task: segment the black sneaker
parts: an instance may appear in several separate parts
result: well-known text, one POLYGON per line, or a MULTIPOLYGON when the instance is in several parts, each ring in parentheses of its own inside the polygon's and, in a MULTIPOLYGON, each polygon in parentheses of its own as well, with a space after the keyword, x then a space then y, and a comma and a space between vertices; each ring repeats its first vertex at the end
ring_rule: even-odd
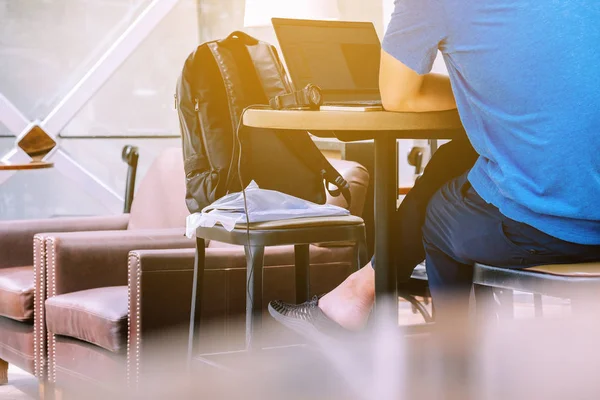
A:
POLYGON ((313 341, 347 338, 352 331, 346 329, 328 317, 318 306, 320 296, 314 296, 311 300, 298 305, 286 303, 281 301, 274 301, 270 302, 268 308, 269 312, 274 319, 290 329, 313 341))

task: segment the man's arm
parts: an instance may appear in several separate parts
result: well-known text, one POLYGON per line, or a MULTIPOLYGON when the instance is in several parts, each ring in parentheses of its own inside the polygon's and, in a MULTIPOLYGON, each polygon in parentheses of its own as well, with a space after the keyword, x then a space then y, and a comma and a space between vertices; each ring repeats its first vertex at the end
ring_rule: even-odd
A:
POLYGON ((455 109, 456 105, 449 78, 444 75, 431 73, 420 75, 386 52, 382 49, 379 83, 382 101, 384 108, 389 111, 404 112, 416 112, 437 111, 455 109))

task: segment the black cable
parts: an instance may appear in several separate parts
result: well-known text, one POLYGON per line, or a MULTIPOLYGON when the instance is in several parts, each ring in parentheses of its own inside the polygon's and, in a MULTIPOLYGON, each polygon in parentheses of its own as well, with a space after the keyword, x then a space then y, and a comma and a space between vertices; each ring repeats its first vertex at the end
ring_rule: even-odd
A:
MULTIPOLYGON (((242 143, 240 137, 240 133, 243 126, 243 118, 246 112, 250 109, 271 109, 271 107, 260 104, 247 106, 242 112, 239 119, 236 131, 236 137, 239 149, 237 164, 238 179, 241 187, 244 203, 244 210, 246 218, 247 247, 249 252, 249 256, 252 261, 253 257, 250 241, 250 221, 247 203, 247 199, 245 190, 245 186, 243 181, 241 172, 242 154, 242 143)), ((247 279, 246 288, 249 299, 250 297, 250 302, 254 302, 250 291, 250 283, 251 279, 247 279)), ((254 273, 253 264, 249 273, 248 278, 252 277, 254 273)))
POLYGON ((425 306, 418 301, 415 296, 405 293, 399 293, 398 296, 405 299, 406 300, 421 314, 424 319, 425 322, 428 323, 434 322, 432 315, 431 316, 425 307, 425 306))

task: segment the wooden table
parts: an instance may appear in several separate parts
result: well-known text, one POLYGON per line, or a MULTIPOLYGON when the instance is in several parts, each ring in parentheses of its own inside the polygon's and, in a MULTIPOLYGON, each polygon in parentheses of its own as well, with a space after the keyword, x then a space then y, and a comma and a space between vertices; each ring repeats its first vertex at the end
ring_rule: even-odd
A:
POLYGON ((29 170, 43 169, 52 168, 55 164, 48 162, 41 162, 19 163, 15 164, 7 163, 0 162, 0 171, 29 170))
MULTIPOLYGON (((375 175, 374 179, 375 193, 375 254, 377 265, 375 273, 376 305, 392 295, 391 299, 397 299, 397 287, 396 271, 393 261, 392 217, 395 211, 398 192, 396 176, 397 172, 396 139, 452 139, 465 134, 457 110, 437 112, 409 113, 397 113, 382 111, 361 112, 347 111, 296 111, 288 110, 282 111, 258 109, 254 110, 250 109, 243 115, 243 124, 248 127, 296 131, 308 131, 316 136, 333 137, 346 141, 373 139, 375 150, 375 175)), ((392 307, 386 307, 387 312, 397 317, 397 301, 391 301, 392 307)))

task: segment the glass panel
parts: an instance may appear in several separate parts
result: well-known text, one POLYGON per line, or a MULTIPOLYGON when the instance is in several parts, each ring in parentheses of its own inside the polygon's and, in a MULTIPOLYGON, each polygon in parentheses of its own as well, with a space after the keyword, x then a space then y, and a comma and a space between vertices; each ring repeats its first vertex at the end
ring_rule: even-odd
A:
MULTIPOLYGON (((137 183, 141 181, 149 166, 161 149, 167 146, 181 146, 178 131, 177 115, 173 107, 173 94, 175 83, 185 59, 199 42, 195 0, 181 0, 171 14, 167 16, 117 72, 78 116, 79 120, 71 124, 70 129, 84 136, 96 133, 109 135, 120 134, 174 134, 174 139, 165 140, 125 139, 61 139, 58 146, 84 168, 121 196, 124 191, 127 167, 121 159, 122 146, 132 144, 141 148, 137 183)), ((66 68, 63 75, 44 76, 44 81, 55 82, 66 75, 70 83, 64 85, 66 92, 121 34, 149 1, 113 1, 109 0, 80 3, 67 11, 67 1, 48 1, 43 4, 53 4, 58 10, 51 8, 29 13, 27 7, 13 7, 13 3, 0 0, 0 15, 9 21, 9 27, 0 26, 0 32, 11 32, 11 41, 19 39, 32 49, 28 57, 36 60, 41 52, 55 53, 60 65, 67 64, 73 68, 66 68), (47 34, 55 39, 39 42, 35 35, 22 33, 23 28, 37 25, 56 31, 47 34), (81 44, 73 49, 59 51, 54 46, 63 39, 63 46, 70 47, 72 43, 59 36, 77 37, 82 31, 88 44, 81 44), (76 49, 88 49, 89 62, 81 64, 76 56, 86 55, 76 49), (93 51, 89 51, 93 41, 100 42, 103 38, 107 39, 93 51), (100 30, 101 26, 112 27, 110 36, 100 30), (89 21, 78 23, 69 19, 81 19, 83 12, 89 21), (23 22, 25 15, 34 22, 23 22), (60 22, 48 23, 54 17, 60 22), (21 32, 21 36, 12 35, 16 31, 21 32)), ((119 213, 121 209, 109 209, 94 199, 94 195, 85 192, 56 169, 40 171, 24 171, 16 173, 0 186, 0 219, 21 219, 73 215, 97 215, 119 213)), ((1 67, 0 88, 7 97, 22 96, 14 103, 23 111, 29 101, 49 93, 56 94, 56 102, 61 97, 46 87, 38 87, 35 80, 31 81, 32 89, 14 86, 9 78, 42 74, 35 68, 23 71, 18 63, 3 63, 1 67)), ((14 138, 0 137, 0 157, 14 147, 14 138)), ((49 106, 34 117, 43 118, 52 102, 42 99, 49 106)), ((0 126, 0 135, 9 132, 4 126, 0 126)), ((36 31, 38 36, 44 33, 41 28, 36 31)))
POLYGON ((243 30, 244 24, 245 0, 231 0, 227 1, 217 0, 199 0, 199 29, 201 42, 223 38, 227 37, 233 30, 243 30))
MULTIPOLYGON (((14 137, 15 136, 1 121, 0 124, 0 138, 14 137)), ((0 150, 0 158, 2 154, 3 154, 0 150)))
MULTIPOLYGON (((3 184, 0 185, 0 220, 47 218, 61 216, 105 215, 119 213, 122 209, 110 210, 95 199, 93 195, 85 192, 55 169, 33 171, 19 171, 3 184)), ((61 141, 61 147, 80 164, 120 195, 124 195, 127 167, 121 159, 121 150, 126 144, 136 145, 140 151, 137 185, 142 181, 149 167, 161 150, 168 147, 181 146, 180 139, 105 139, 99 140, 91 139, 70 139, 61 141)), ((14 139, 2 139, 0 143, 0 150, 9 150, 14 144, 14 139)))
POLYGON ((368 21, 373 22, 378 33, 380 40, 383 39, 383 19, 384 13, 382 1, 368 1, 346 0, 338 0, 340 10, 341 20, 352 21, 368 21))
MULTIPOLYGON (((180 0, 177 5, 76 116, 63 132, 59 145, 78 163, 119 194, 125 192, 126 166, 121 159, 121 148, 128 143, 140 147, 140 160, 137 183, 141 182, 148 168, 163 148, 181 145, 177 113, 173 106, 175 85, 186 57, 201 42, 225 37, 234 30, 241 29, 276 45, 272 28, 244 28, 244 0, 180 0), (114 136, 134 136, 126 140, 114 136), (93 136, 107 137, 102 139, 89 139, 93 136), (166 136, 172 139, 159 139, 166 136)), ((152 0, 108 0, 80 1, 68 0, 22 1, 0 0, 0 59, 0 89, 27 117, 42 119, 118 38, 152 0)), ((121 210, 109 210, 66 178, 57 169, 18 172, 0 186, 0 219, 39 218, 61 215, 96 215, 117 213, 121 210)), ((380 5, 366 5, 354 0, 339 0, 341 20, 371 20, 381 32, 383 14, 380 5)), ((15 139, 1 136, 10 133, 0 123, 0 157, 13 148, 15 139)))
MULTIPOLYGON (((181 138, 168 139, 116 138, 104 139, 63 139, 60 146, 77 162, 120 195, 124 193, 127 167, 121 158, 122 148, 127 145, 138 146, 140 154, 136 184, 140 183, 156 156, 164 149, 170 147, 181 147, 181 138)), ((184 173, 182 170, 182 178, 184 173)))
POLYGON ((73 182, 66 178, 56 169, 46 169, 43 170, 18 171, 8 180, 0 186, 0 220, 32 219, 65 216, 76 216, 108 214, 107 210, 90 195, 81 191, 73 182))
MULTIPOLYGON (((380 38, 383 38, 383 9, 381 1, 338 0, 339 16, 339 20, 350 21, 368 21, 373 22, 380 38)), ((243 11, 239 21, 236 14, 233 15, 238 27, 243 27, 244 31, 260 39, 273 44, 278 48, 276 36, 271 26, 257 27, 244 27, 243 11)), ((227 35, 226 31, 232 31, 232 24, 223 25, 219 32, 223 35, 227 35)), ((242 1, 240 1, 239 9, 244 10, 244 6, 242 1)), ((322 15, 315 15, 315 18, 322 18, 322 15)), ((205 0, 201 4, 207 3, 205 0)), ((268 13, 268 9, 264 11, 268 13)))
POLYGON ((0 158, 1 158, 7 153, 14 148, 15 144, 15 139, 14 137, 10 137, 0 136, 0 158))
POLYGON ((127 27, 130 22, 140 13, 150 0, 94 1, 59 0, 29 1, 0 0, 0 59, 0 91, 28 117, 32 119, 43 119, 60 100, 87 71, 99 57, 127 27))
POLYGON ((173 10, 161 21, 157 27, 83 108, 61 133, 61 137, 76 136, 132 136, 179 135, 179 126, 177 113, 174 107, 174 97, 175 85, 185 60, 198 44, 197 4, 195 0, 180 0, 173 10))

